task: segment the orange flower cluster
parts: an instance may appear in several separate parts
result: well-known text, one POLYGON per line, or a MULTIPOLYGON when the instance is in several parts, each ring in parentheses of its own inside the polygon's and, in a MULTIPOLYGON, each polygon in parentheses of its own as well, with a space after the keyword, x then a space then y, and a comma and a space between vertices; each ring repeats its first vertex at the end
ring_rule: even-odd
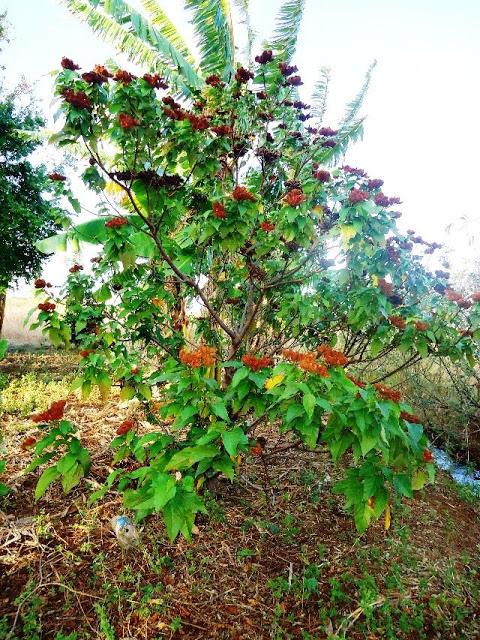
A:
POLYGON ((124 435, 135 428, 135 421, 131 419, 125 419, 121 424, 116 431, 117 435, 124 435))
POLYGON ((385 399, 390 400, 394 402, 399 402, 401 398, 401 393, 392 389, 387 386, 379 383, 373 385, 381 397, 385 399))
POLYGON ((247 354, 242 357, 243 364, 249 368, 254 371, 258 371, 267 367, 272 366, 273 362, 272 358, 266 356, 262 357, 258 357, 251 354, 247 354))
POLYGON ((287 349, 282 351, 282 355, 289 360, 298 364, 301 369, 311 373, 319 375, 323 377, 329 377, 328 369, 323 364, 319 363, 315 353, 311 352, 300 352, 293 350, 287 349))
POLYGON ((203 366, 213 366, 215 363, 216 350, 212 347, 204 346, 199 347, 193 351, 189 351, 185 349, 181 349, 179 353, 179 358, 182 363, 187 366, 197 368, 203 366))
POLYGON ((325 344, 323 344, 318 347, 318 351, 322 356, 326 363, 330 366, 346 366, 349 362, 347 357, 341 352, 336 350, 325 344))
POLYGON ((40 311, 52 312, 56 307, 57 306, 53 303, 45 302, 46 303, 42 303, 38 304, 38 309, 42 310, 40 311))
POLYGON ((102 76, 107 79, 109 78, 113 78, 113 74, 109 72, 107 68, 103 65, 98 64, 94 66, 94 72, 102 76))
POLYGON ((426 462, 433 462, 434 458, 433 454, 432 453, 429 449, 425 449, 423 453, 423 460, 426 462))
POLYGON ((115 81, 120 82, 124 84, 129 84, 137 77, 125 70, 117 70, 114 75, 113 77, 115 81))
POLYGON ((223 204, 219 202, 215 202, 212 207, 213 211, 213 215, 217 218, 222 219, 227 217, 227 214, 225 208, 223 204))
POLYGON ((346 377, 358 387, 364 389, 366 385, 365 383, 360 380, 349 374, 347 374, 346 377))
POLYGON ((293 350, 289 349, 286 349, 282 351, 282 355, 287 359, 292 362, 294 362, 299 363, 307 354, 293 350))
POLYGON ((305 196, 301 189, 295 188, 290 190, 283 199, 285 203, 293 207, 300 205, 301 203, 305 201, 305 196))
POLYGON ((69 270, 70 273, 76 273, 82 270, 83 270, 83 266, 82 266, 78 264, 74 264, 69 270))
POLYGON ((400 418, 414 424, 421 424, 422 420, 417 416, 413 414, 411 414, 403 410, 400 414, 400 418))
POLYGON ((120 126, 124 129, 126 130, 134 128, 140 125, 140 122, 132 116, 128 114, 122 113, 120 113, 118 118, 120 126))
POLYGON ((62 181, 62 182, 66 180, 66 177, 61 174, 57 172, 52 172, 54 173, 49 174, 48 177, 50 180, 55 181, 62 181))
POLYGON ((417 321, 416 323, 415 321, 415 326, 418 331, 424 331, 428 330, 429 326, 429 324, 423 321, 417 321))
POLYGON ((378 286, 381 291, 388 297, 388 296, 392 296, 394 292, 393 285, 393 284, 388 282, 383 278, 379 278, 378 281, 378 286))
POLYGON ((119 228, 127 224, 128 224, 128 220, 126 218, 122 217, 115 217, 106 222, 104 227, 109 228, 119 228))
POLYGON ((36 444, 36 438, 32 436, 28 436, 21 444, 21 449, 25 451, 27 449, 31 447, 36 444))
POLYGON ((79 109, 92 109, 92 104, 90 100, 86 94, 82 91, 76 92, 70 89, 66 89, 61 93, 64 97, 66 102, 79 109))
POLYGON ((260 228, 267 233, 272 231, 275 229, 275 225, 272 223, 268 221, 265 221, 260 224, 260 228))
POLYGON ((61 400, 52 403, 49 409, 41 413, 37 414, 31 416, 31 420, 36 423, 50 422, 51 421, 60 420, 63 416, 65 407, 67 400, 61 400))
POLYGON ((249 190, 242 186, 236 186, 232 193, 232 198, 238 202, 243 201, 255 201, 256 199, 254 195, 249 190))
POLYGON ((405 329, 406 327, 406 321, 400 316, 395 316, 393 315, 388 318, 391 325, 392 325, 399 329, 405 329))

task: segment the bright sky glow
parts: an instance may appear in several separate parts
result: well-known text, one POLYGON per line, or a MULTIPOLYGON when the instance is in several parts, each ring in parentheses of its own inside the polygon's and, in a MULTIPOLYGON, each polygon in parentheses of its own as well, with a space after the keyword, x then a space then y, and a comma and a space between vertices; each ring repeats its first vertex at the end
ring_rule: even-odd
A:
MULTIPOLYGON (((478 122, 480 51, 480 2, 476 0, 308 0, 295 61, 305 82, 301 96, 306 102, 320 66, 330 66, 332 73, 330 108, 326 124, 332 126, 342 116, 344 105, 360 88, 366 70, 373 59, 379 60, 363 111, 367 115, 364 140, 357 143, 347 155, 347 163, 365 168, 371 176, 384 178, 386 195, 400 195, 404 203, 401 227, 413 227, 428 240, 450 241, 460 259, 471 259, 480 243, 477 224, 477 247, 468 244, 467 232, 445 234, 445 228, 463 215, 472 220, 480 219, 478 188, 480 133, 478 122)), ((6 66, 7 83, 11 87, 23 75, 33 86, 34 95, 44 113, 50 115, 51 70, 57 69, 62 56, 67 55, 87 69, 112 57, 118 59, 113 49, 94 36, 88 27, 77 20, 56 0, 3 0, 0 10, 6 9, 11 26, 12 43, 6 45, 0 61, 6 66)), ((252 23, 259 36, 258 52, 262 39, 270 35, 280 0, 251 0, 252 23)), ((187 36, 191 34, 180 0, 164 0, 162 5, 187 36)))

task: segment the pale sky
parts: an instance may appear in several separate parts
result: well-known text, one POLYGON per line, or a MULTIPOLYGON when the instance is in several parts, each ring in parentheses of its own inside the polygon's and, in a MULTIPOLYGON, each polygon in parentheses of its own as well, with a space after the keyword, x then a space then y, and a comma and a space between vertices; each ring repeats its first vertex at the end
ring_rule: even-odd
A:
MULTIPOLYGON (((363 112, 367 117, 363 141, 358 142, 347 155, 347 163, 365 168, 371 176, 384 178, 386 195, 400 195, 403 201, 401 226, 415 228, 428 240, 449 240, 455 247, 457 255, 472 255, 473 247, 466 248, 466 234, 445 234, 445 227, 463 216, 480 220, 480 199, 477 194, 479 165, 480 131, 478 126, 480 59, 480 0, 306 0, 306 9, 295 61, 305 82, 301 98, 306 102, 320 66, 330 66, 332 73, 329 119, 324 124, 333 126, 342 115, 344 106, 360 87, 366 70, 373 59, 378 61, 363 112)), ((52 114, 49 102, 51 80, 48 72, 57 68, 63 55, 70 57, 86 69, 116 55, 113 49, 103 43, 56 0, 0 0, 0 10, 7 10, 13 42, 6 46, 0 60, 6 67, 7 80, 11 85, 23 75, 34 85, 34 93, 44 114, 52 114)), ((259 36, 258 53, 263 39, 270 35, 280 0, 251 0, 252 23, 259 36)), ((189 38, 190 32, 180 0, 158 0, 189 38)))

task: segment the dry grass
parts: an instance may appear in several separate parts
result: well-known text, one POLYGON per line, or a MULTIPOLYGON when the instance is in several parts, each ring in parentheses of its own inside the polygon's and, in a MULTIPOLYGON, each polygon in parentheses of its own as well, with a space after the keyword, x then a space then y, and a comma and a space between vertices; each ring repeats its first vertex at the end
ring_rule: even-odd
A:
POLYGON ((30 331, 28 325, 24 327, 24 322, 27 315, 32 308, 36 306, 36 299, 32 296, 24 297, 13 294, 7 295, 4 323, 2 333, 2 337, 7 339, 13 347, 29 346, 38 347, 49 345, 48 338, 43 336, 40 330, 30 331))

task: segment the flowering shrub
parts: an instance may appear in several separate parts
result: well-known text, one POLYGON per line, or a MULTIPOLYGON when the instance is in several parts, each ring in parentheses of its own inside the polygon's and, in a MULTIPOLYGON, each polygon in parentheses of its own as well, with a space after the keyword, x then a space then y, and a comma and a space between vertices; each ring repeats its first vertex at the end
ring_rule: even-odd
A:
POLYGON ((238 68, 229 84, 212 75, 201 90, 192 89, 192 102, 181 104, 165 93, 166 83, 158 76, 135 77, 127 71, 110 72, 102 67, 82 75, 71 61, 63 62, 56 90, 66 120, 57 140, 84 144, 88 161, 82 178, 100 195, 106 187, 109 195, 99 206, 100 217, 70 230, 71 235, 103 246, 90 275, 78 268, 69 270, 64 296, 48 295, 37 320, 54 340, 77 344, 82 356, 74 385, 86 397, 95 385, 106 398, 113 384, 119 387, 121 399, 140 398, 154 419, 164 421, 164 430, 139 437, 132 422, 120 424, 113 445, 116 463, 127 458, 132 466, 115 468, 97 498, 116 488, 139 518, 161 511, 172 540, 180 531, 189 538, 196 512, 204 510, 201 494, 204 480, 220 473, 233 480, 244 455, 263 455, 255 431, 267 424, 303 441, 310 449, 326 445, 337 463, 342 459, 348 470, 336 489, 344 495, 360 532, 384 513, 387 527, 394 494, 409 497, 435 475, 420 421, 398 391, 384 383, 394 371, 378 373, 370 365, 393 351, 404 359, 398 371, 429 355, 473 360, 475 342, 480 336, 478 299, 472 299, 468 308, 448 289, 448 273, 430 273, 421 260, 425 252, 433 253, 439 245, 416 241, 396 228, 397 213, 389 208, 400 201, 381 193, 382 179, 370 179, 363 169, 335 167, 335 160, 348 144, 352 131, 319 126, 316 112, 298 99, 299 71, 267 50, 258 56, 255 69, 238 68))

